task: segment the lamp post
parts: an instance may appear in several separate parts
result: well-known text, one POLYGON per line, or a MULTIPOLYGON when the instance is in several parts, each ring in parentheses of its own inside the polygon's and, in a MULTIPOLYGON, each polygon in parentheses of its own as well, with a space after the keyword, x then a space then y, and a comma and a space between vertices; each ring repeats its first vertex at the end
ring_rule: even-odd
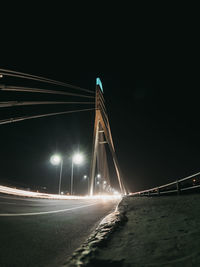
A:
POLYGON ((75 163, 77 165, 82 163, 83 161, 83 155, 78 153, 77 153, 73 155, 72 159, 72 163, 71 176, 71 195, 73 195, 73 169, 75 163))
POLYGON ((55 165, 59 165, 60 163, 60 170, 59 185, 59 189, 58 193, 60 196, 61 187, 62 171, 63 164, 63 160, 61 156, 56 154, 54 155, 50 158, 50 160, 51 164, 55 165))
MULTIPOLYGON (((101 177, 101 176, 102 175, 98 173, 96 177, 95 176, 95 181, 94 190, 97 194, 97 184, 99 187, 100 181, 99 181, 101 177)), ((99 191, 99 190, 98 189, 98 191, 99 191)))
POLYGON ((107 183, 104 179, 103 184, 103 191, 106 192, 107 183))
POLYGON ((88 182, 88 196, 89 194, 89 177, 86 175, 85 175, 82 177, 86 180, 87 178, 88 182))

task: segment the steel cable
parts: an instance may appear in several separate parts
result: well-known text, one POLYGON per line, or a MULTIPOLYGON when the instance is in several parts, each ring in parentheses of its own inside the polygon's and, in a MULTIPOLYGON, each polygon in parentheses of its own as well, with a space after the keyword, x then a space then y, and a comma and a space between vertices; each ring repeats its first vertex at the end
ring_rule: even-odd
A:
POLYGON ((28 87, 24 87, 12 86, 0 85, 0 90, 5 91, 13 91, 24 92, 39 93, 54 94, 63 95, 74 96, 86 98, 96 98, 93 96, 89 96, 80 94, 70 93, 62 91, 48 90, 37 88, 28 87))
POLYGON ((0 108, 6 107, 21 106, 38 105, 52 105, 56 104, 54 105, 61 104, 96 104, 93 102, 70 102, 48 101, 9 101, 5 102, 0 102, 0 108))
POLYGON ((24 73, 20 72, 12 71, 13 70, 1 69, 0 67, 0 75, 21 78, 32 80, 36 80, 37 81, 49 83, 57 85, 74 89, 94 94, 94 92, 90 90, 82 88, 78 86, 76 86, 66 83, 50 79, 34 75, 24 73))
POLYGON ((75 113, 80 112, 89 111, 96 110, 94 108, 90 109, 74 110, 62 112, 58 112, 43 114, 30 116, 20 117, 12 118, 1 120, 0 121, 0 125, 5 124, 16 122, 22 121, 30 119, 40 118, 45 117, 51 116, 60 115, 71 113, 75 113))

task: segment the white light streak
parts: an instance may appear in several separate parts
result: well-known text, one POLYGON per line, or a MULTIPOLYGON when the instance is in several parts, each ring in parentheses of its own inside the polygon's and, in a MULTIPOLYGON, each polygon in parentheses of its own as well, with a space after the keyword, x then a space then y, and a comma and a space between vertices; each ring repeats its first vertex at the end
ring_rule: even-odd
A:
POLYGON ((108 194, 110 195, 103 195, 85 196, 75 196, 65 195, 51 194, 42 193, 29 191, 23 190, 18 189, 4 186, 0 186, 0 193, 3 193, 18 196, 29 197, 34 198, 53 199, 63 199, 61 200, 68 199, 104 199, 108 200, 119 199, 122 197, 120 194, 114 195, 108 194))

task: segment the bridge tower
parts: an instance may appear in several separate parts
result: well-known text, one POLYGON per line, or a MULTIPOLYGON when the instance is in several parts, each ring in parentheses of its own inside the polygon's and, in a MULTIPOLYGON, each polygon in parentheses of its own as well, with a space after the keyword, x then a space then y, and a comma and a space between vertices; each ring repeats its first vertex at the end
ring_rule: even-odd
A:
MULTIPOLYGON (((93 142, 92 155, 90 173, 90 193, 91 197, 94 193, 95 175, 95 174, 97 159, 99 153, 101 149, 102 145, 108 144, 109 149, 111 153, 114 165, 118 180, 120 189, 122 194, 126 194, 126 191, 122 180, 122 176, 118 161, 116 155, 114 146, 109 122, 105 106, 105 101, 103 95, 103 87, 100 79, 98 77, 96 80, 96 91, 95 110, 96 108, 95 115, 95 121, 94 125, 93 142)), ((104 161, 106 156, 105 151, 107 150, 104 150, 104 160, 102 155, 101 153, 101 158, 99 158, 99 162, 104 161)), ((107 159, 106 162, 107 164, 107 159)))

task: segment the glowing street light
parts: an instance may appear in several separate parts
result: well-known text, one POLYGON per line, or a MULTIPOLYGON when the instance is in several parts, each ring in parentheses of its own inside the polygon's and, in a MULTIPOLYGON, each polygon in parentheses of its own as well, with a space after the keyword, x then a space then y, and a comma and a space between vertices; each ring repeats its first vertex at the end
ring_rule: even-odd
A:
POLYGON ((86 175, 83 176, 84 180, 86 180, 87 178, 88 182, 88 196, 89 194, 89 177, 86 175))
POLYGON ((50 158, 50 162, 54 165, 59 165, 61 161, 61 159, 60 155, 56 154, 54 155, 50 158))
POLYGON ((59 186, 59 190, 58 192, 60 196, 61 182, 62 174, 63 160, 61 156, 57 154, 56 154, 52 156, 51 156, 50 160, 51 164, 55 166, 60 164, 60 171, 59 186))
POLYGON ((83 155, 78 153, 76 154, 74 154, 72 159, 73 163, 78 165, 82 163, 83 161, 83 155))
POLYGON ((102 187, 103 191, 108 191, 108 186, 107 181, 104 180, 103 182, 103 186, 102 187))
POLYGON ((97 189, 97 185, 101 184, 100 183, 98 180, 101 178, 101 174, 98 173, 95 177, 94 180, 95 180, 94 183, 94 188, 95 192, 97 189))
POLYGON ((78 153, 77 153, 73 155, 72 159, 72 163, 71 178, 71 195, 73 195, 73 168, 74 164, 79 165, 83 162, 84 158, 82 154, 78 153))

